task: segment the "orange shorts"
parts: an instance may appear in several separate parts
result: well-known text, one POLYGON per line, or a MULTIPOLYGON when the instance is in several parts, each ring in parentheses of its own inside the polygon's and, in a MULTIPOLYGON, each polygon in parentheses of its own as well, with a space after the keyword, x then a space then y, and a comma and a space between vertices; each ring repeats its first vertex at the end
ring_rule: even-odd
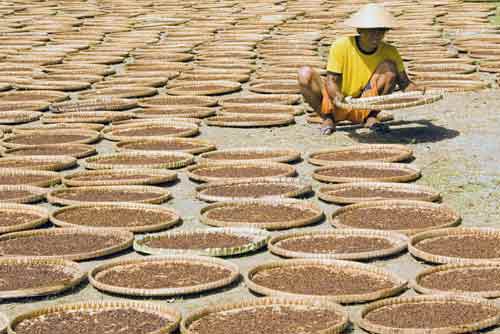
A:
MULTIPOLYGON (((326 115, 333 114, 334 122, 346 121, 346 120, 356 124, 364 123, 372 111, 373 110, 349 110, 337 107, 332 103, 326 87, 326 83, 324 81, 322 88, 322 96, 321 113, 326 115)), ((375 85, 370 84, 366 86, 370 88, 364 90, 361 97, 370 97, 378 95, 378 90, 375 85)))

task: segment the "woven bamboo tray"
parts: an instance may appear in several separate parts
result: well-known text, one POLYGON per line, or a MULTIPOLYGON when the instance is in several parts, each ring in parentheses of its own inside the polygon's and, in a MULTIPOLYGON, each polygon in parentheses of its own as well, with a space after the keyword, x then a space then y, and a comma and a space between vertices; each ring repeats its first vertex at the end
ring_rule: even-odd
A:
POLYGON ((135 116, 142 119, 179 117, 180 118, 204 118, 212 116, 216 114, 216 111, 212 108, 207 107, 187 106, 163 106, 157 107, 144 109, 140 110, 134 112, 135 116))
POLYGON ((219 257, 233 256, 257 250, 265 246, 270 237, 268 232, 260 229, 248 228, 205 228, 207 229, 190 230, 171 232, 170 231, 140 236, 137 236, 134 242, 134 250, 141 253, 156 255, 193 255, 219 257), (196 235, 201 233, 209 235, 212 234, 224 233, 247 237, 252 239, 248 244, 241 246, 218 248, 192 249, 185 249, 163 248, 152 247, 145 244, 149 241, 164 237, 180 235, 180 236, 189 235, 196 235))
POLYGON ((343 160, 326 160, 316 157, 319 155, 331 153, 340 153, 353 151, 353 153, 360 152, 358 153, 367 152, 367 153, 374 152, 388 152, 388 157, 379 158, 371 160, 362 160, 365 161, 396 162, 408 160, 413 156, 413 150, 404 145, 392 144, 364 144, 360 145, 348 146, 339 148, 322 150, 313 152, 309 155, 308 162, 314 165, 324 166, 343 160))
POLYGON ((208 315, 216 313, 231 312, 239 310, 249 310, 261 307, 269 306, 276 307, 284 306, 293 307, 304 309, 319 308, 328 310, 340 316, 341 320, 336 324, 321 330, 318 334, 335 334, 342 333, 347 326, 349 321, 348 314, 342 307, 335 303, 322 300, 317 300, 293 298, 256 298, 243 300, 237 303, 231 303, 209 306, 202 308, 187 315, 181 322, 181 334, 195 334, 189 328, 192 323, 208 315))
POLYGON ((326 166, 320 167, 314 170, 312 177, 320 182, 339 183, 344 183, 366 181, 395 182, 409 182, 418 179, 420 176, 420 170, 410 165, 398 163, 372 162, 337 162, 326 166), (377 169, 400 170, 406 171, 408 175, 385 177, 369 177, 365 178, 359 177, 333 176, 328 176, 317 174, 321 171, 331 169, 337 167, 342 168, 349 167, 353 168, 358 167, 363 167, 377 169))
MULTIPOLYGON (((175 123, 178 125, 186 124, 191 127, 194 125, 199 126, 202 124, 202 120, 197 118, 177 117, 159 117, 154 118, 138 118, 121 121, 117 121, 110 125, 116 129, 122 129, 131 127, 152 126, 158 125, 160 126, 175 123)), ((105 132, 109 131, 109 127, 105 132)))
POLYGON ((85 138, 76 140, 65 142, 65 144, 90 144, 95 142, 100 139, 100 135, 98 132, 90 130, 81 130, 73 129, 69 130, 63 129, 58 130, 42 131, 30 131, 29 133, 17 134, 8 137, 4 137, 0 143, 3 146, 9 148, 15 148, 38 145, 40 144, 40 142, 26 143, 16 143, 16 139, 17 140, 25 138, 30 138, 36 135, 48 135, 46 136, 54 135, 52 136, 61 135, 79 135, 85 138))
POLYGON ((126 85, 124 86, 115 86, 107 88, 102 88, 94 90, 79 94, 79 99, 93 98, 101 96, 106 96, 120 98, 140 98, 152 96, 157 94, 157 89, 152 87, 138 86, 126 85))
POLYGON ((25 110, 42 111, 48 109, 50 104, 49 102, 41 101, 29 101, 25 102, 18 103, 14 102, 0 102, 0 111, 6 111, 25 110))
POLYGON ((60 155, 73 157, 78 159, 81 158, 96 154, 96 150, 94 146, 83 144, 44 144, 39 145, 23 147, 8 149, 2 152, 2 156, 27 156, 31 155, 52 156, 52 157, 60 155), (67 151, 62 152, 58 152, 57 149, 67 149, 67 151), (42 155, 40 151, 47 150, 42 155), (46 152, 52 150, 50 149, 54 149, 54 152, 46 152))
POLYGON ((268 245, 269 251, 277 255, 288 258, 306 258, 325 259, 348 260, 367 260, 389 256, 403 252, 407 249, 408 238, 403 234, 376 230, 352 229, 337 229, 329 231, 321 230, 316 230, 304 232, 291 232, 275 236, 269 240, 268 245), (314 253, 288 250, 279 246, 279 242, 289 239, 305 237, 312 237, 316 236, 320 237, 329 235, 342 237, 345 236, 373 237, 385 239, 392 243, 392 247, 373 251, 342 253, 314 253))
POLYGON ((201 200, 208 202, 219 202, 235 200, 241 200, 256 199, 250 196, 246 197, 245 196, 239 197, 231 197, 210 195, 205 193, 211 189, 216 189, 220 187, 224 188, 229 186, 248 185, 260 185, 258 184, 267 185, 271 184, 284 185, 289 185, 296 188, 293 190, 277 196, 265 196, 260 198, 288 198, 299 197, 311 192, 312 192, 312 187, 298 182, 292 178, 284 177, 278 177, 273 179, 271 178, 256 178, 249 181, 244 180, 240 180, 217 182, 201 185, 196 188, 197 193, 196 197, 201 200))
POLYGON ((11 128, 13 134, 21 134, 26 133, 32 131, 37 132, 41 131, 54 130, 59 130, 61 129, 66 130, 70 129, 81 130, 90 130, 98 132, 104 128, 104 124, 88 123, 59 123, 57 124, 39 124, 31 125, 33 124, 25 125, 19 125, 15 127, 11 128))
POLYGON ((41 259, 25 257, 26 258, 10 258, 0 259, 0 266, 17 266, 42 265, 49 265, 60 268, 63 267, 65 273, 71 274, 71 279, 67 281, 58 283, 51 285, 36 288, 12 290, 8 291, 2 291, 1 294, 0 299, 15 298, 22 298, 38 296, 44 296, 59 293, 72 288, 80 284, 86 278, 86 273, 82 271, 77 263, 66 260, 58 259, 41 259))
POLYGON ((45 90, 68 91, 77 91, 87 89, 91 87, 91 83, 84 81, 45 81, 38 79, 39 80, 34 80, 28 83, 15 83, 14 87, 21 90, 45 90))
POLYGON ((96 203, 94 202, 77 204, 64 207, 51 212, 50 216, 50 220, 53 224, 61 227, 80 228, 93 228, 115 230, 123 230, 137 233, 152 232, 169 228, 176 225, 181 221, 181 217, 174 210, 164 207, 155 205, 120 202, 111 203, 107 202, 96 203), (138 211, 153 211, 170 215, 170 217, 166 220, 158 222, 152 225, 141 225, 130 227, 126 226, 114 227, 103 226, 103 227, 89 225, 85 225, 85 222, 80 222, 83 224, 78 224, 67 222, 57 218, 58 215, 70 211, 77 211, 80 209, 89 209, 87 208, 95 209, 95 214, 99 216, 99 208, 105 209, 104 208, 130 209, 138 211))
POLYGON ((205 81, 230 81, 243 83, 248 81, 250 78, 250 74, 243 74, 233 73, 235 74, 227 73, 229 74, 224 73, 202 74, 190 74, 182 73, 177 79, 180 81, 196 81, 200 82, 205 81))
POLYGON ((206 206, 200 210, 200 222, 209 226, 224 227, 245 227, 260 228, 270 230, 288 229, 289 228, 300 227, 313 224, 321 221, 324 217, 323 211, 315 204, 307 201, 286 198, 284 199, 262 199, 242 200, 216 203, 206 206), (258 205, 258 204, 275 206, 292 207, 314 212, 314 216, 289 221, 267 222, 265 220, 258 222, 225 221, 209 218, 208 214, 211 210, 225 208, 236 207, 240 205, 250 205, 253 204, 258 205))
POLYGON ((140 106, 147 107, 172 106, 187 106, 185 105, 193 106, 208 107, 217 105, 217 99, 213 97, 196 96, 190 95, 192 96, 160 96, 153 98, 141 100, 139 101, 140 106))
POLYGON ((98 89, 105 88, 109 88, 115 86, 132 86, 155 87, 162 87, 169 81, 165 78, 132 78, 120 77, 118 78, 113 78, 103 81, 98 82, 94 84, 94 87, 98 89))
POLYGON ((55 313, 82 311, 94 312, 97 311, 124 308, 129 309, 133 309, 144 312, 147 312, 159 315, 169 320, 169 323, 165 326, 154 332, 154 334, 168 334, 174 332, 178 327, 181 319, 181 315, 176 309, 160 305, 136 301, 88 301, 79 303, 67 304, 63 304, 42 308, 19 315, 10 322, 8 329, 8 334, 16 334, 15 328, 20 322, 50 314, 55 313))
POLYGON ((244 114, 240 114, 234 115, 228 114, 230 115, 219 116, 215 116, 207 118, 206 124, 210 126, 229 127, 249 128, 260 127, 283 126, 289 125, 295 123, 293 115, 282 114, 266 115, 244 114))
POLYGON ((174 87, 167 89, 168 94, 175 95, 196 95, 194 96, 218 95, 230 93, 235 92, 241 89, 241 85, 239 82, 227 81, 215 81, 211 82, 197 82, 187 83, 183 85, 177 85, 174 87))
POLYGON ((37 170, 58 171, 71 168, 77 165, 77 159, 69 156, 59 155, 61 156, 44 156, 33 155, 29 156, 12 156, 4 157, 0 158, 0 168, 17 168, 24 169, 37 170), (36 165, 32 164, 36 163, 36 165))
MULTIPOLYGON (((417 292, 428 295, 429 294, 433 295, 440 294, 454 294, 469 295, 474 297, 491 298, 498 298, 500 295, 500 290, 469 291, 459 290, 453 287, 453 282, 447 291, 436 288, 431 288, 421 285, 421 281, 427 276, 435 274, 439 275, 449 271, 465 271, 470 270, 493 269, 499 269, 500 263, 488 263, 474 264, 450 264, 431 267, 420 271, 415 278, 410 282, 410 286, 417 292)), ((462 275, 466 275, 464 272, 462 275)))
POLYGON ((221 164, 199 164, 187 168, 187 176, 191 179, 198 182, 210 182, 233 181, 252 181, 256 179, 274 179, 277 177, 288 177, 296 175, 296 169, 292 166, 282 163, 268 162, 262 161, 264 162, 249 162, 243 163, 221 164), (283 170, 279 174, 267 177, 229 177, 204 176, 197 173, 201 170, 209 170, 224 169, 228 166, 239 167, 255 167, 267 169, 268 168, 274 168, 283 170))
POLYGON ((286 105, 291 105, 296 104, 300 101, 301 97, 300 95, 288 94, 281 94, 259 95, 250 95, 234 97, 226 97, 220 100, 219 104, 223 106, 227 103, 231 103, 232 104, 236 103, 241 104, 269 103, 281 104, 286 105))
POLYGON ((170 296, 200 293, 209 290, 215 289, 226 286, 238 279, 239 275, 239 268, 234 264, 228 261, 214 258, 189 255, 164 255, 160 257, 148 257, 139 259, 119 260, 109 262, 97 266, 89 272, 89 281, 97 290, 131 296, 170 296), (114 267, 125 266, 133 266, 134 264, 155 263, 155 262, 164 263, 171 263, 175 264, 186 263, 199 264, 209 266, 216 266, 221 267, 230 271, 230 276, 220 280, 208 283, 176 288, 161 288, 153 289, 129 288, 106 284, 99 281, 99 274, 114 267))
MULTIPOLYGON (((418 200, 430 202, 435 202, 441 200, 441 194, 433 188, 421 185, 411 184, 402 184, 387 182, 356 182, 352 183, 346 183, 334 185, 331 185, 319 188, 317 192, 320 199, 326 202, 341 204, 350 204, 370 201, 387 200, 396 198, 372 197, 348 197, 340 195, 331 192, 346 190, 347 189, 378 189, 387 191, 406 192, 409 194, 419 193, 425 195, 425 196, 418 200)), ((402 200, 407 198, 398 198, 402 200)))
POLYGON ((72 101, 56 103, 51 105, 51 109, 53 112, 66 113, 64 112, 98 111, 102 110, 111 111, 117 111, 126 110, 134 108, 138 106, 137 102, 129 99, 124 99, 109 97, 101 97, 99 98, 91 99, 79 101, 72 101))
POLYGON ((258 83, 250 86, 249 89, 251 92, 269 94, 300 94, 300 88, 298 82, 295 80, 284 81, 286 80, 281 81, 273 80, 275 81, 270 81, 258 83))
POLYGON ((16 124, 27 123, 35 121, 39 119, 42 115, 42 113, 34 111, 22 111, 6 111, 0 112, 0 124, 12 125, 16 124))
POLYGON ((467 74, 472 73, 477 71, 477 66, 468 64, 442 64, 426 65, 422 65, 410 64, 408 68, 409 72, 449 72, 461 74, 467 74))
POLYGON ((221 115, 230 114, 262 114, 266 115, 273 114, 290 114, 296 116, 304 114, 304 110, 300 107, 284 105, 279 104, 263 103, 257 104, 229 103, 225 103, 219 114, 221 115))
POLYGON ((372 265, 357 263, 349 261, 345 261, 326 259, 296 259, 294 260, 285 260, 273 261, 253 267, 245 276, 245 283, 250 290, 266 296, 291 297, 301 298, 305 299, 324 300, 341 303, 357 303, 366 302, 393 296, 407 289, 407 281, 387 271, 372 265), (302 266, 305 265, 310 265, 327 266, 332 268, 336 268, 340 271, 346 270, 349 271, 356 271, 365 274, 371 274, 378 277, 382 276, 386 279, 390 280, 394 285, 393 287, 367 293, 336 295, 306 295, 298 294, 276 290, 259 285, 252 281, 254 275, 263 270, 282 267, 287 267, 302 266))
MULTIPOLYGON (((29 185, 41 187, 49 187, 61 183, 61 176, 56 172, 36 170, 26 170, 15 168, 0 168, 0 185, 2 177, 31 176, 43 176, 45 179, 33 181, 29 183, 24 183, 25 185, 29 185)), ((9 182, 3 184, 12 185, 19 185, 9 182)))
POLYGON ((301 154, 298 150, 278 148, 264 147, 255 147, 253 148, 236 148, 214 151, 201 154, 198 158, 198 163, 214 164, 221 163, 234 163, 257 162, 261 161, 282 162, 291 162, 299 160, 301 156, 301 154), (219 159, 213 157, 222 154, 252 155, 253 154, 266 154, 268 153, 274 156, 249 159, 241 158, 243 159, 219 159))
POLYGON ((19 223, 15 225, 5 226, 0 227, 0 234, 14 232, 31 229, 38 227, 48 222, 49 216, 49 212, 44 208, 33 205, 20 204, 14 203, 0 203, 0 212, 6 213, 11 212, 16 212, 34 215, 38 217, 37 218, 27 222, 19 223))
POLYGON ((121 152, 119 153, 115 153, 103 154, 88 158, 83 161, 83 166, 88 169, 121 169, 138 168, 153 169, 162 168, 175 169, 184 167, 194 163, 194 158, 191 154, 180 152, 121 152), (119 157, 128 158, 138 158, 142 157, 149 158, 155 157, 160 158, 164 158, 165 162, 147 163, 128 164, 112 163, 101 163, 100 160, 112 158, 121 158, 119 157), (174 161, 168 161, 172 158, 178 159, 174 161))
POLYGON ((59 114, 49 114, 43 115, 41 119, 42 123, 46 124, 63 123, 100 123, 104 124, 109 123, 115 121, 131 119, 135 117, 134 113, 122 112, 112 112, 107 111, 103 112, 79 112, 59 114))
POLYGON ((347 102, 335 101, 336 106, 344 109, 351 110, 373 109, 378 110, 391 110, 407 108, 433 103, 442 99, 443 95, 435 92, 423 94, 419 92, 409 92, 405 93, 395 93, 388 95, 373 97, 349 99, 347 102))
MULTIPOLYGON (((150 197, 145 199, 135 200, 124 200, 119 202, 124 202, 146 204, 159 204, 167 201, 172 197, 169 191, 161 187, 145 186, 89 186, 91 187, 62 188, 54 189, 47 194, 47 200, 49 203, 63 205, 73 205, 95 203, 96 205, 105 201, 96 201, 92 200, 88 201, 75 199, 69 199, 64 197, 64 193, 70 193, 87 192, 92 191, 106 193, 107 191, 111 195, 113 191, 120 192, 125 192, 130 191, 135 192, 150 193, 150 197)), ((108 202, 117 202, 117 200, 108 202)), ((1 185, 0 190, 1 192, 1 185)))
POLYGON ((127 151, 133 152, 156 151, 162 152, 169 151, 177 151, 192 154, 198 154, 207 152, 215 150, 216 146, 210 142, 203 140, 193 139, 189 138, 164 138, 162 139, 153 139, 139 140, 123 141, 115 144, 115 149, 118 151, 129 152, 127 151), (157 150, 153 148, 149 149, 146 145, 163 144, 161 143, 175 145, 176 143, 181 145, 186 143, 187 147, 186 148, 178 149, 159 149, 157 150))
POLYGON ((142 139, 161 139, 167 137, 187 137, 196 135, 200 132, 198 126, 185 122, 176 122, 167 120, 163 121, 156 121, 154 120, 150 122, 148 121, 141 122, 140 124, 134 124, 114 125, 111 127, 105 128, 102 132, 105 139, 116 141, 126 141, 142 139), (149 135, 145 134, 141 135, 127 135, 127 131, 138 130, 146 130, 149 128, 163 128, 161 127, 168 129, 175 128, 180 131, 171 134, 149 135))
POLYGON ((338 217, 343 214, 360 209, 366 208, 389 207, 387 208, 396 207, 400 207, 404 208, 407 207, 418 208, 424 210, 437 210, 445 212, 449 214, 451 218, 445 223, 441 225, 424 228, 418 228, 399 230, 392 230, 390 231, 401 233, 407 235, 414 235, 421 232, 456 226, 461 223, 461 216, 451 208, 445 205, 441 204, 420 201, 404 200, 380 200, 382 201, 363 202, 356 204, 354 204, 338 209, 332 214, 330 223, 337 228, 352 228, 352 226, 346 225, 341 222, 338 217))
MULTIPOLYGON (((118 236, 121 240, 115 245, 89 252, 83 253, 78 253, 62 255, 61 254, 49 256, 30 256, 30 258, 59 259, 64 260, 81 261, 104 256, 119 252, 132 246, 133 242, 133 234, 127 231, 121 230, 91 229, 92 228, 51 228, 49 229, 43 229, 23 231, 5 234, 0 236, 0 243, 3 241, 42 235, 55 235, 78 234, 82 233, 89 234, 103 235, 117 238, 118 236)), ((20 257, 13 255, 4 255, 5 258, 20 257)))
POLYGON ((9 203, 28 204, 38 202, 44 199, 47 193, 47 189, 35 186, 27 185, 0 185, 0 193, 19 192, 28 193, 17 197, 8 198, 4 197, 0 202, 5 203, 9 203))
POLYGON ((369 304, 360 311, 358 318, 357 325, 368 332, 380 334, 398 333, 405 334, 413 334, 424 333, 428 334, 449 333, 460 333, 473 332, 478 330, 496 325, 500 319, 500 313, 496 316, 469 324, 437 328, 394 328, 375 324, 365 319, 366 315, 382 307, 389 307, 395 305, 409 303, 439 303, 457 301, 498 308, 496 305, 483 299, 456 295, 439 295, 437 296, 425 296, 403 297, 386 299, 369 304))
POLYGON ((426 87, 431 91, 442 92, 462 92, 475 91, 488 88, 490 87, 490 84, 487 82, 479 80, 421 80, 417 83, 426 87))
MULTIPOLYGON (((128 169, 118 169, 83 171, 76 172, 69 175, 64 175, 63 182, 66 186, 74 187, 87 186, 102 186, 125 185, 150 185, 163 184, 177 180, 177 173, 169 170, 151 169, 136 169, 130 168, 128 169), (124 178, 120 179, 120 175, 126 177, 132 175, 139 175, 145 175, 137 179, 130 179, 124 178), (99 176, 109 176, 103 180, 99 180, 99 176), (82 176, 86 176, 86 180, 79 180, 77 179, 82 176)), ((59 176, 58 180, 61 180, 59 176)))
POLYGON ((500 238, 500 230, 493 228, 465 227, 458 228, 445 228, 433 231, 425 231, 412 236, 408 244, 408 251, 415 257, 431 263, 448 264, 479 264, 496 263, 500 262, 500 258, 466 258, 447 256, 436 255, 420 250, 417 246, 418 243, 424 240, 433 238, 460 235, 479 235, 494 236, 500 238))

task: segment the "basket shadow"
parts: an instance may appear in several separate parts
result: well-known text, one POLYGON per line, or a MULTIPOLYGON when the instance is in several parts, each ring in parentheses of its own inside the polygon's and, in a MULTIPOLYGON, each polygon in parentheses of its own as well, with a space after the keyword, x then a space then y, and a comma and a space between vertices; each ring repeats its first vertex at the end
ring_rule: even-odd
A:
POLYGON ((448 139, 454 138, 460 135, 460 132, 456 130, 447 128, 433 124, 432 121, 420 119, 421 120, 403 121, 399 121, 387 123, 390 127, 390 131, 386 133, 379 133, 372 131, 370 131, 359 133, 353 130, 360 128, 360 126, 352 126, 339 128, 340 131, 349 131, 348 136, 353 139, 361 143, 426 143, 437 142, 448 139))

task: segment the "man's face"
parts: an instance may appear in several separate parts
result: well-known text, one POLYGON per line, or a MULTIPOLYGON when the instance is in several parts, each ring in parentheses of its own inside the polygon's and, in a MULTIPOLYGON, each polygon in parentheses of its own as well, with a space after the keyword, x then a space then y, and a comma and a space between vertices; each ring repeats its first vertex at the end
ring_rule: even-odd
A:
POLYGON ((358 29, 358 34, 359 32, 360 37, 363 41, 363 44, 369 46, 374 49, 378 47, 383 39, 387 30, 388 29, 382 28, 376 28, 372 29, 358 29))

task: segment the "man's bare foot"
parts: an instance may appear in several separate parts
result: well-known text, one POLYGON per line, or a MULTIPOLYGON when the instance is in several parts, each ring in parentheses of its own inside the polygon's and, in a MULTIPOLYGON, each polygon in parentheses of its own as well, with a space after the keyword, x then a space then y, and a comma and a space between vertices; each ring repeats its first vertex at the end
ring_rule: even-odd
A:
POLYGON ((381 123, 376 117, 369 117, 366 121, 364 125, 365 128, 368 128, 373 131, 379 133, 385 133, 389 132, 389 126, 386 124, 381 123))
POLYGON ((335 133, 335 127, 336 129, 335 123, 331 118, 327 118, 323 120, 320 130, 320 133, 323 135, 331 135, 334 131, 335 133))

